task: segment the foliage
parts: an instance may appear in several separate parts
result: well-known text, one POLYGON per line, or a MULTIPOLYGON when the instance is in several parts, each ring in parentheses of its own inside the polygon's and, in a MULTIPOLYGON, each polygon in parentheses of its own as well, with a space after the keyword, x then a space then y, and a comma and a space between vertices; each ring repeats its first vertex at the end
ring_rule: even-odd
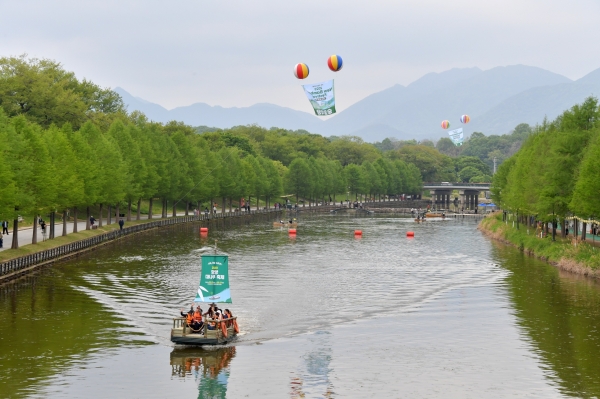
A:
POLYGON ((400 159, 407 163, 410 163, 416 166, 420 172, 424 181, 455 181, 455 174, 453 162, 451 158, 438 152, 435 148, 421 145, 409 145, 400 148, 389 153, 390 159, 400 159))
POLYGON ((537 127, 518 152, 500 167, 493 180, 492 193, 495 200, 506 209, 522 214, 537 215, 538 220, 551 221, 564 218, 572 214, 580 216, 586 219, 600 211, 598 200, 599 189, 597 160, 600 153, 598 142, 600 133, 598 122, 600 111, 597 100, 589 97, 581 105, 577 105, 566 111, 554 121, 545 123, 537 127))
POLYGON ((86 120, 96 120, 100 115, 117 114, 122 114, 125 108, 119 95, 110 89, 104 89, 86 80, 79 81, 72 72, 65 71, 60 64, 54 61, 43 59, 29 59, 25 56, 0 58, 0 105, 8 116, 24 115, 28 121, 34 122, 44 127, 49 127, 52 123, 61 126, 67 122, 76 128, 80 127, 86 120))

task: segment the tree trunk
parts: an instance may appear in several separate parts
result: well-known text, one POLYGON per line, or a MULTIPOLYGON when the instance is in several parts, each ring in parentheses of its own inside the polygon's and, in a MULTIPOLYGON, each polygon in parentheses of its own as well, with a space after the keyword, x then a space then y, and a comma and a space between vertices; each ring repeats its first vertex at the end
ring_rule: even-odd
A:
POLYGON ((211 215, 212 214, 214 213, 214 198, 211 197, 210 200, 210 207, 209 211, 211 215))
POLYGON ((552 241, 555 241, 556 236, 556 232, 557 224, 556 220, 553 220, 552 223, 552 241))
POLYGON ((19 248, 18 239, 18 218, 15 218, 13 222, 13 233, 11 249, 17 249, 19 248))
POLYGON ((137 202, 137 211, 136 220, 141 220, 141 198, 139 198, 137 202))
POLYGON ((100 216, 98 222, 99 223, 99 227, 102 227, 103 225, 103 206, 102 202, 99 206, 99 210, 100 216))
POLYGON ((172 213, 172 217, 176 217, 177 216, 176 211, 176 204, 178 203, 174 202, 173 204, 172 213))
POLYGON ((107 221, 107 225, 110 225, 112 221, 112 206, 110 205, 108 205, 107 221))
POLYGON ((152 219, 152 210, 153 202, 153 198, 150 198, 149 201, 149 205, 148 218, 149 220, 152 219))
POLYGON ((77 223, 78 223, 77 214, 77 207, 75 207, 73 208, 74 218, 73 233, 77 233, 78 232, 78 228, 77 223))
POLYGON ((186 201, 185 216, 189 216, 189 201, 186 201))
POLYGON ((583 222, 582 227, 582 241, 585 241, 586 239, 587 227, 587 223, 585 222, 583 222))
POLYGON ((163 213, 162 217, 165 218, 167 218, 168 214, 168 201, 165 197, 163 200, 163 213))
POLYGON ((90 230, 90 219, 91 217, 90 208, 88 205, 86 208, 86 230, 90 230))
POLYGON ((34 215, 33 223, 32 240, 32 244, 37 244, 37 233, 38 223, 38 219, 37 215, 34 215))
POLYGON ((131 207, 132 203, 131 199, 128 199, 128 204, 127 219, 126 219, 129 223, 131 220, 131 207))
POLYGON ((63 214, 62 216, 63 220, 62 231, 62 236, 66 236, 67 234, 67 209, 63 210, 63 214))
POLYGON ((222 212, 220 213, 224 214, 226 209, 226 199, 224 196, 222 199, 222 212))
POLYGON ((54 239, 55 237, 55 228, 56 212, 53 210, 50 214, 50 232, 49 239, 54 239))
POLYGON ((562 238, 566 238, 567 234, 566 235, 567 227, 567 223, 568 223, 566 219, 564 217, 562 220, 561 228, 561 236, 562 238))
POLYGON ((256 210, 259 211, 260 209, 259 203, 260 201, 260 195, 257 195, 256 198, 257 203, 256 206, 256 210))
POLYGON ((121 220, 120 217, 120 207, 118 202, 115 206, 115 218, 117 223, 121 220))

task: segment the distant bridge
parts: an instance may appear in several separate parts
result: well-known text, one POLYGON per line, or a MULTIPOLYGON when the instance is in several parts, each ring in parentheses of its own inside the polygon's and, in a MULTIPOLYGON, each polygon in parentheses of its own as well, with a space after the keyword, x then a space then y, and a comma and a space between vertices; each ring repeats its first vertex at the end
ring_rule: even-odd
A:
POLYGON ((491 183, 461 183, 439 182, 425 182, 423 185, 423 190, 429 190, 432 197, 432 202, 435 204, 447 209, 450 207, 450 204, 454 204, 465 209, 474 209, 478 206, 480 191, 490 191, 491 183), (455 203, 455 198, 451 198, 452 192, 457 189, 459 193, 459 200, 455 203))
POLYGON ((485 191, 489 191, 492 183, 461 183, 439 182, 424 182, 423 185, 423 190, 468 190, 485 191))

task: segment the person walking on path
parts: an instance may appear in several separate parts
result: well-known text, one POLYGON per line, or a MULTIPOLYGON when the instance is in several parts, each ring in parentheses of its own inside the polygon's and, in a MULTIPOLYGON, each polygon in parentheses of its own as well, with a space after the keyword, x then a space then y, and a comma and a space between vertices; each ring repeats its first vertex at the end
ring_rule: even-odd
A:
POLYGON ((0 248, 3 248, 3 237, 1 233, 0 236, 0 248))
POLYGON ((124 220, 123 219, 119 219, 118 225, 119 223, 120 230, 123 230, 124 222, 124 220))
POLYGON ((46 235, 46 225, 45 221, 41 220, 40 226, 41 228, 42 235, 43 241, 45 241, 47 236, 46 235))
POLYGON ((9 235, 8 228, 8 221, 4 220, 2 223, 2 234, 4 234, 9 235))

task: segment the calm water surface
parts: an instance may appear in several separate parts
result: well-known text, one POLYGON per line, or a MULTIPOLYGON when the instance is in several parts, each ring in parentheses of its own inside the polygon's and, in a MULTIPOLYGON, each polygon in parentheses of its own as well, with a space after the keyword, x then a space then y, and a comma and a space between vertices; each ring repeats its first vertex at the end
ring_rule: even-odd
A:
POLYGON ((418 225, 410 219, 390 217, 351 218, 343 216, 302 217, 296 239, 290 239, 285 230, 273 229, 270 222, 211 228, 209 241, 199 239, 198 226, 188 225, 164 229, 128 239, 18 281, 0 286, 0 397, 57 397, 300 398, 429 397, 433 398, 578 397, 600 397, 600 286, 593 281, 564 274, 511 248, 491 243, 476 230, 476 222, 459 220, 431 221, 418 225), (204 349, 174 348, 169 339, 171 320, 193 300, 199 278, 200 252, 217 238, 221 251, 230 255, 230 275, 234 304, 229 308, 239 317, 242 333, 234 347, 204 349), (363 229, 363 239, 354 239, 353 229, 363 229), (415 239, 405 238, 407 229, 415 231, 415 239))

